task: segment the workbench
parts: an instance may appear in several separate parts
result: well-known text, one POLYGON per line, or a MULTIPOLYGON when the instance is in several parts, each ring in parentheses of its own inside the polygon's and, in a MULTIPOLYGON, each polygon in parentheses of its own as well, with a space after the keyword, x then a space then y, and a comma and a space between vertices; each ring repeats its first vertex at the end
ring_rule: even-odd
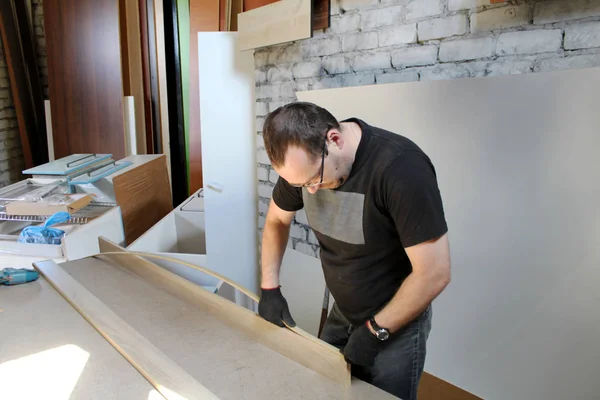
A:
MULTIPOLYGON (((336 383, 254 340, 199 307, 187 303, 127 270, 108 257, 91 257, 60 264, 60 267, 157 348, 220 399, 329 399, 391 399, 396 398, 354 377, 349 387, 336 383)), ((3 380, 10 376, 9 388, 15 387, 17 398, 122 399, 146 399, 163 398, 142 375, 103 338, 44 278, 21 286, 0 287, 0 363, 0 374, 3 380), (45 362, 32 362, 46 355, 45 362), (43 395, 37 395, 43 386, 43 395)))

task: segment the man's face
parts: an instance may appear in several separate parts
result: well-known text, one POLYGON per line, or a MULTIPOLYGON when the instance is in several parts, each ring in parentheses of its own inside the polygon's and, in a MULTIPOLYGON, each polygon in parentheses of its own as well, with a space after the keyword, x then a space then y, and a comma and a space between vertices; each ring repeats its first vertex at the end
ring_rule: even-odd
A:
POLYGON ((293 186, 300 187, 304 187, 312 194, 316 193, 319 189, 334 189, 342 185, 349 173, 349 166, 345 165, 344 159, 334 148, 330 147, 328 153, 324 158, 320 156, 313 159, 308 155, 306 151, 297 147, 290 147, 286 154, 284 165, 274 169, 279 175, 293 186))

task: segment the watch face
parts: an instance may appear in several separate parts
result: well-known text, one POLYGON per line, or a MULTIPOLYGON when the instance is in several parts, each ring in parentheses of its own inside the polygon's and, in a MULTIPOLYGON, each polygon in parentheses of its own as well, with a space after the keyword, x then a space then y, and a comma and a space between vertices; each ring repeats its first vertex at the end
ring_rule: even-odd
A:
POLYGON ((389 338, 389 334, 386 330, 382 329, 377 331, 377 336, 379 340, 386 340, 389 338))

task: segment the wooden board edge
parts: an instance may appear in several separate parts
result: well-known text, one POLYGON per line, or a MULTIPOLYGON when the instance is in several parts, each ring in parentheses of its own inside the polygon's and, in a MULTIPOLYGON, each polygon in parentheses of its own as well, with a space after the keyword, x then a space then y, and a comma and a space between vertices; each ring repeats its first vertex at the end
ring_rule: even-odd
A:
POLYGON ((187 399, 196 399, 219 400, 216 396, 170 359, 143 336, 135 330, 70 275, 52 260, 34 262, 33 266, 54 289, 135 368, 168 400, 181 400, 182 396, 187 399))
MULTIPOLYGON (((103 237, 100 237, 98 242, 103 243, 109 242, 112 246, 111 250, 103 251, 101 246, 101 253, 98 255, 113 256, 130 256, 151 258, 171 262, 191 268, 212 276, 226 283, 244 294, 252 300, 258 303, 259 299, 257 295, 238 283, 218 273, 198 265, 193 264, 179 259, 146 252, 131 252, 119 246, 103 237), (118 252, 112 250, 118 249, 118 252)), ((323 347, 325 351, 337 353, 338 349, 298 327, 294 327, 286 326, 293 332, 307 339, 312 341, 316 344, 323 347)))
POLYGON ((239 37, 238 39, 240 51, 248 50, 298 40, 307 39, 313 37, 313 0, 280 0, 273 3, 247 11, 238 14, 238 26, 239 37), (290 4, 293 2, 298 3, 300 8, 305 8, 304 13, 307 14, 308 22, 308 28, 294 37, 287 37, 282 39, 279 35, 276 39, 268 40, 259 43, 251 37, 257 35, 246 31, 244 20, 249 18, 254 19, 258 17, 268 21, 278 17, 281 17, 290 13, 290 4))
POLYGON ((444 380, 424 371, 421 377, 418 389, 418 398, 421 400, 435 400, 443 398, 445 400, 483 400, 483 399, 467 391, 444 380))
MULTIPOLYGON (((100 254, 96 257, 107 257, 117 263, 121 267, 139 276, 143 279, 164 290, 183 301, 209 312, 231 327, 240 331, 273 350, 343 386, 350 386, 351 382, 350 367, 338 349, 318 339, 312 341, 304 335, 310 335, 305 332, 301 335, 290 329, 281 328, 265 320, 253 312, 234 303, 216 294, 209 292, 189 281, 145 259, 154 255, 141 253, 132 253, 103 237, 99 237, 100 254)), ((172 258, 172 261, 188 266, 180 261, 172 258)), ((203 272, 209 270, 198 269, 203 272)))

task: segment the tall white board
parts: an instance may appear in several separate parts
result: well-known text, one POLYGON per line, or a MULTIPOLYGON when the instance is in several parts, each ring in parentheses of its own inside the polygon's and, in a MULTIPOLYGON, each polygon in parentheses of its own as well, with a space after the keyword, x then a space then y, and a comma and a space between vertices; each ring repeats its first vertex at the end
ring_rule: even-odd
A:
POLYGON ((297 93, 299 100, 313 102, 327 108, 339 119, 353 116, 412 139, 431 157, 437 171, 448 223, 452 263, 452 281, 443 294, 433 303, 433 322, 425 370, 485 399, 596 399, 600 390, 600 181, 600 69, 581 69, 568 71, 501 77, 364 86, 297 93))
POLYGON ((258 228, 256 160, 254 140, 255 136, 254 60, 252 52, 242 52, 237 49, 237 32, 199 32, 198 37, 200 112, 202 143, 202 153, 207 264, 209 268, 222 274, 258 294, 258 228))

